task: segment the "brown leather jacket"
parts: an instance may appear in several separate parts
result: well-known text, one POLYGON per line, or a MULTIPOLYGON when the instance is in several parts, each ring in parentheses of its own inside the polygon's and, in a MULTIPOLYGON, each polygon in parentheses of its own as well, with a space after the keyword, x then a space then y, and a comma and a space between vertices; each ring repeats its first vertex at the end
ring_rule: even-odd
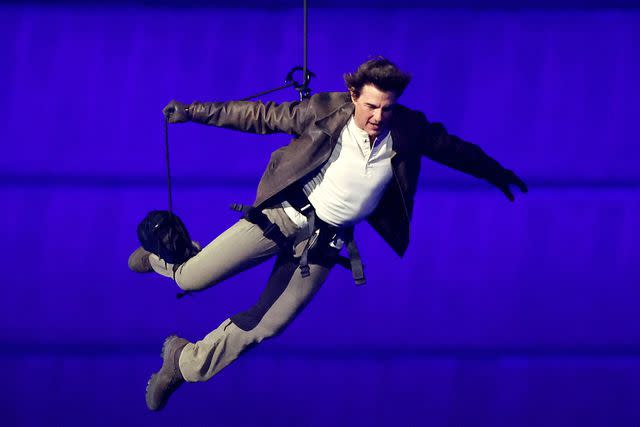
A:
MULTIPOLYGON (((267 206, 281 195, 283 191, 319 167, 328 160, 342 130, 354 112, 354 106, 347 92, 319 93, 302 102, 272 103, 234 101, 219 103, 206 103, 194 102, 189 109, 192 121, 210 125, 261 134, 281 132, 294 135, 294 139, 287 145, 273 152, 268 165, 259 183, 254 206, 259 207, 267 206)), ((409 227, 420 169, 422 156, 479 178, 490 179, 500 174, 503 169, 500 164, 488 156, 478 147, 449 134, 441 124, 428 122, 423 113, 398 105, 392 116, 391 130, 394 154, 392 158, 393 178, 377 207, 367 220, 400 257, 405 253, 409 243, 409 227)))

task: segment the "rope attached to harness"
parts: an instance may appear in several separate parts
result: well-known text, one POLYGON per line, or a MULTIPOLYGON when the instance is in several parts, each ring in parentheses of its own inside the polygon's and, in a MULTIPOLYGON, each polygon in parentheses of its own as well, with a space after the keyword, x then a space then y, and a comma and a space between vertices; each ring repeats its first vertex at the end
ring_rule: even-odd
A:
POLYGON ((170 213, 173 213, 172 206, 172 196, 171 179, 170 166, 169 143, 169 126, 168 117, 164 115, 164 136, 166 159, 167 180, 168 188, 168 209, 170 213))

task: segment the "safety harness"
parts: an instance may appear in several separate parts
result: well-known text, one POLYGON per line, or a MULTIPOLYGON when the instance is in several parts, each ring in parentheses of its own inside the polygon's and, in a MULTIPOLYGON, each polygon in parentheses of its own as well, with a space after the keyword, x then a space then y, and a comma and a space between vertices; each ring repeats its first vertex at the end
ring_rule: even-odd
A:
POLYGON ((330 225, 318 217, 314 208, 302 191, 289 191, 284 198, 293 208, 306 217, 308 226, 302 228, 294 237, 289 239, 283 234, 278 225, 272 222, 260 209, 250 205, 238 204, 233 204, 229 207, 234 211, 241 212, 244 219, 256 225, 262 230, 265 237, 275 242, 282 250, 295 252, 294 248, 304 244, 302 251, 299 255, 292 258, 299 265, 301 277, 306 277, 310 275, 309 261, 314 252, 319 253, 325 253, 327 248, 338 239, 342 240, 347 248, 348 258, 342 256, 337 253, 331 257, 333 262, 351 270, 355 285, 362 285, 366 283, 362 261, 354 237, 354 226, 338 227, 330 225))

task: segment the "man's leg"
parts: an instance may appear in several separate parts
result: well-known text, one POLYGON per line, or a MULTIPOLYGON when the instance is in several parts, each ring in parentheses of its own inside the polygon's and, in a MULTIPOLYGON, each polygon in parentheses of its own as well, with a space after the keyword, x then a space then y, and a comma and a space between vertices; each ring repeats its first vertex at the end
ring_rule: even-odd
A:
MULTIPOLYGON (((154 254, 149 255, 149 261, 153 270, 164 276, 174 279, 181 289, 190 291, 201 290, 214 285, 236 274, 262 262, 279 252, 279 248, 276 243, 264 236, 262 230, 256 225, 241 219, 206 246, 197 254, 178 267, 174 273, 174 264, 167 263, 154 254)), ((282 208, 271 208, 263 211, 270 220, 277 225, 286 237, 292 236, 299 228, 291 221, 282 208)))
POLYGON ((310 276, 302 278, 298 267, 281 256, 276 263, 268 284, 256 305, 246 311, 226 320, 200 341, 186 344, 179 358, 179 368, 184 379, 189 382, 206 381, 239 357, 244 352, 255 345, 282 332, 310 301, 326 279, 330 270, 331 265, 310 264, 310 276))
POLYGON ((258 302, 248 310, 224 321, 221 325, 200 341, 192 343, 175 336, 169 337, 165 342, 162 352, 163 364, 161 369, 150 377, 146 392, 147 407, 152 410, 160 410, 165 406, 172 393, 184 382, 206 381, 236 359, 243 353, 263 340, 275 336, 284 330, 313 297, 327 277, 331 265, 310 264, 310 276, 303 278, 298 267, 290 256, 281 255, 277 261, 268 283, 258 302))

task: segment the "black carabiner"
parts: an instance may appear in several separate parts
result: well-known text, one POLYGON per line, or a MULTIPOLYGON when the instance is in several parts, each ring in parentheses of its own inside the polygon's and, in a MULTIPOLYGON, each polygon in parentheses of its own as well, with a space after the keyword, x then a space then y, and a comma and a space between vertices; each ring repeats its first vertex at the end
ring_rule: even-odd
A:
POLYGON ((303 77, 303 83, 299 83, 293 76, 296 71, 302 71, 304 74, 304 69, 300 66, 296 66, 290 70, 285 79, 285 83, 287 84, 291 83, 298 92, 299 92, 301 101, 309 97, 311 89, 310 90, 309 84, 312 77, 316 77, 315 73, 307 69, 306 73, 303 77))

